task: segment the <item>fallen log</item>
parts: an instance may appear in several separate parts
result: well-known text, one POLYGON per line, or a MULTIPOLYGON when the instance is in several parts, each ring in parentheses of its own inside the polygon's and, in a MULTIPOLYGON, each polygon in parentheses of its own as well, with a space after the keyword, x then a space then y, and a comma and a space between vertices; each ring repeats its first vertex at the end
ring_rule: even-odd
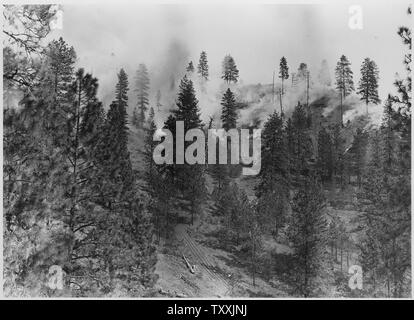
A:
POLYGON ((195 272, 195 265, 191 265, 187 259, 184 254, 182 255, 185 262, 190 271, 190 272, 194 274, 195 272))

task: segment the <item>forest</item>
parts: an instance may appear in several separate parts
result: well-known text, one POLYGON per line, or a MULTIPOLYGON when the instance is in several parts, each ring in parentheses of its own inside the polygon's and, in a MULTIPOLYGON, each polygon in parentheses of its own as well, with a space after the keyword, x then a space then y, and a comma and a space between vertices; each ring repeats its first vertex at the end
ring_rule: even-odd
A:
POLYGON ((139 60, 133 75, 121 67, 113 77, 116 84, 110 93, 110 102, 99 99, 99 80, 77 63, 77 50, 62 38, 50 39, 50 23, 56 15, 51 5, 5 5, 3 35, 3 200, 4 292, 6 296, 57 297, 382 297, 402 298, 411 296, 411 29, 396 26, 395 36, 401 39, 401 60, 407 74, 390 79, 396 90, 381 98, 378 92, 379 68, 373 59, 366 57, 357 73, 346 55, 339 56, 332 80, 326 60, 322 61, 319 74, 312 75, 305 61, 296 69, 289 65, 289 57, 279 57, 271 83, 253 85, 240 82, 241 68, 231 54, 223 55, 221 79, 211 79, 207 49, 169 79, 169 89, 152 87, 151 70, 139 60), (185 130, 234 129, 261 129, 261 170, 257 175, 243 176, 244 162, 222 164, 154 163, 153 155, 163 129, 168 129, 174 137, 177 121, 183 121, 185 130), (350 266, 361 266, 363 285, 356 288, 349 286, 350 266), (62 269, 63 286, 58 288, 50 284, 51 271, 55 265, 62 269), (220 111, 209 114, 206 121, 201 115, 206 104, 214 104, 220 111), (380 110, 380 122, 372 121, 375 110, 380 110), (210 84, 214 81, 220 83, 218 89, 210 84))

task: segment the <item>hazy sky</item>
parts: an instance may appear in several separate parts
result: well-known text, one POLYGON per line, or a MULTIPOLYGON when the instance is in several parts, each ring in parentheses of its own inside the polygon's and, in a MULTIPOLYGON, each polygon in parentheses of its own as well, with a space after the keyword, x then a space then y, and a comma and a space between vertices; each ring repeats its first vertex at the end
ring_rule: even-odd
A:
POLYGON ((240 79, 245 83, 272 83, 272 69, 277 67, 281 57, 286 56, 291 73, 296 71, 300 62, 306 62, 315 77, 323 59, 327 59, 332 74, 338 58, 344 53, 350 59, 357 84, 361 62, 366 56, 376 60, 380 70, 380 95, 383 99, 390 90, 394 90, 392 85, 396 72, 403 72, 402 60, 405 49, 396 33, 398 26, 411 24, 407 13, 408 1, 373 1, 363 5, 363 30, 351 30, 348 26, 349 4, 317 5, 154 5, 64 5, 63 30, 55 31, 53 35, 62 35, 68 43, 74 46, 78 56, 78 65, 93 73, 101 82, 101 96, 113 93, 117 70, 123 66, 132 77, 139 63, 146 63, 154 79, 162 77, 168 64, 182 64, 192 59, 196 66, 200 51, 205 50, 208 56, 211 78, 219 78, 223 57, 228 53, 234 57, 240 71, 240 79), (182 59, 169 56, 180 55, 182 59))

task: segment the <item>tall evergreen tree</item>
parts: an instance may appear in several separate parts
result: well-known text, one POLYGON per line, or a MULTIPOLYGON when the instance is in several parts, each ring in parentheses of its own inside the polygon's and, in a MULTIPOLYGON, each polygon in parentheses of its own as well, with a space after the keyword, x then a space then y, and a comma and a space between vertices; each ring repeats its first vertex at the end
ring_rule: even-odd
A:
POLYGON ((343 101, 351 92, 355 90, 353 80, 353 73, 350 67, 351 64, 345 55, 342 55, 335 68, 336 87, 339 92, 340 96, 340 120, 341 126, 343 123, 343 101))
POLYGON ((75 51, 60 39, 52 42, 46 50, 44 67, 40 75, 41 82, 31 84, 29 94, 25 95, 18 110, 5 110, 4 135, 4 208, 5 224, 7 232, 4 236, 5 242, 14 249, 5 251, 5 274, 27 286, 27 291, 36 290, 34 294, 39 294, 39 286, 31 281, 32 276, 38 279, 42 272, 53 264, 57 264, 72 271, 73 262, 71 252, 73 241, 73 230, 69 229, 71 211, 74 207, 73 174, 68 159, 68 152, 81 149, 68 134, 73 134, 73 119, 78 119, 79 113, 70 114, 69 110, 77 109, 75 103, 71 100, 70 89, 72 83, 75 51), (24 255, 14 253, 13 250, 24 250, 24 255), (27 273, 18 272, 23 268, 27 273), (42 247, 38 246, 42 240, 42 247))
POLYGON ((307 115, 304 106, 298 103, 292 115, 290 124, 288 123, 287 134, 288 132, 288 145, 290 174, 292 178, 292 182, 297 183, 301 181, 304 177, 308 176, 312 169, 310 164, 312 159, 312 144, 309 132, 307 115))
POLYGON ((136 73, 136 88, 135 90, 137 94, 137 105, 139 109, 138 120, 139 124, 142 128, 144 124, 149 102, 149 87, 150 81, 147 68, 145 64, 140 64, 136 73))
POLYGON ((148 119, 149 124, 146 130, 144 149, 143 156, 144 154, 145 170, 145 185, 144 189, 150 197, 149 204, 149 209, 152 215, 153 223, 155 228, 158 242, 160 240, 162 231, 164 231, 163 225, 165 225, 167 217, 166 213, 168 210, 165 205, 167 201, 165 200, 166 192, 161 192, 162 188, 165 183, 162 178, 161 167, 156 165, 153 160, 153 152, 156 145, 154 141, 154 135, 157 129, 154 120, 154 111, 151 107, 148 119))
POLYGON ((82 117, 80 125, 80 134, 82 141, 86 148, 91 150, 96 144, 99 139, 99 135, 101 132, 105 119, 105 113, 102 104, 96 97, 98 86, 98 81, 89 74, 87 74, 84 80, 86 83, 88 85, 83 87, 90 87, 89 92, 90 98, 87 99, 86 107, 82 113, 82 117))
POLYGON ((226 130, 235 129, 237 124, 237 118, 236 103, 234 95, 232 91, 228 88, 222 98, 221 104, 222 106, 222 110, 221 119, 223 127, 226 130))
POLYGON ((222 68, 222 79, 226 81, 228 85, 232 82, 236 83, 238 80, 239 74, 239 70, 238 70, 235 62, 233 57, 229 55, 226 55, 223 61, 222 68))
POLYGON ((379 75, 378 77, 379 72, 378 68, 375 62, 369 58, 365 58, 362 64, 361 69, 361 78, 359 82, 358 87, 357 93, 361 95, 361 99, 366 103, 367 113, 368 115, 368 104, 370 103, 377 104, 381 102, 378 96, 378 81, 379 75))
MULTIPOLYGON (((236 129, 238 116, 236 109, 236 103, 234 95, 230 89, 228 88, 224 94, 221 101, 222 109, 221 119, 222 123, 222 127, 227 131, 231 129, 236 129)), ((219 163, 219 149, 217 145, 216 156, 216 164, 210 166, 210 173, 215 181, 216 183, 216 188, 214 192, 220 199, 223 186, 228 185, 231 171, 228 165, 219 163)), ((231 156, 230 147, 230 140, 228 140, 227 147, 227 159, 228 163, 231 156)))
POLYGON ((152 268, 154 267, 154 248, 152 244, 152 230, 151 215, 146 210, 140 200, 137 191, 128 148, 127 105, 128 79, 126 74, 122 68, 118 75, 118 82, 116 86, 115 99, 112 103, 108 112, 106 121, 101 140, 96 149, 96 181, 97 203, 106 209, 108 213, 102 223, 101 231, 99 235, 101 241, 109 244, 100 249, 100 253, 105 257, 104 262, 108 269, 110 281, 110 287, 114 287, 125 275, 131 282, 131 287, 135 283, 142 285, 149 285, 151 281, 152 268))
POLYGON ((46 54, 47 58, 46 62, 48 66, 46 69, 47 71, 42 80, 44 85, 43 89, 50 88, 45 92, 51 92, 48 90, 52 90, 53 97, 58 103, 62 102, 62 99, 65 99, 70 85, 73 80, 74 65, 76 58, 76 54, 73 47, 69 46, 61 37, 57 40, 53 40, 46 49, 46 54))
POLYGON ((66 119, 60 109, 64 105, 69 104, 69 89, 74 78, 74 66, 76 58, 76 54, 73 48, 66 43, 62 37, 57 40, 53 40, 45 49, 46 53, 45 63, 46 67, 41 71, 39 84, 40 88, 37 92, 40 96, 39 98, 45 101, 48 105, 47 111, 45 110, 41 123, 53 138, 56 144, 62 143, 65 133, 61 130, 65 125, 66 119))
POLYGON ((209 70, 207 58, 207 55, 205 51, 202 51, 200 55, 199 62, 199 63, 197 67, 198 74, 199 74, 202 80, 207 81, 209 76, 209 70))
MULTIPOLYGON (((194 219, 200 208, 203 198, 205 188, 204 181, 204 170, 202 166, 197 164, 191 165, 185 162, 184 164, 180 164, 170 165, 170 172, 176 187, 179 190, 178 201, 177 205, 183 210, 189 214, 193 224, 194 219)), ((180 82, 180 89, 177 101, 177 109, 173 110, 172 114, 167 120, 165 124, 166 128, 170 130, 175 136, 175 126, 177 121, 184 121, 184 131, 186 132, 191 129, 196 128, 202 128, 202 122, 200 118, 200 113, 192 81, 185 76, 180 82)), ((190 142, 185 142, 184 147, 186 149, 190 142)))
POLYGON ((289 183, 286 135, 283 125, 283 120, 275 111, 265 123, 262 138, 262 167, 259 176, 260 181, 256 189, 256 195, 258 199, 257 208, 261 223, 264 229, 272 232, 275 237, 277 237, 279 230, 283 227, 287 214, 289 199, 289 183))
POLYGON ((189 73, 193 73, 195 69, 192 61, 190 61, 186 69, 187 72, 189 73))
POLYGON ((319 288, 318 280, 320 281, 326 259, 327 231, 327 223, 324 210, 325 200, 320 186, 310 177, 299 189, 293 198, 292 203, 292 216, 289 222, 288 231, 289 238, 293 246, 295 262, 294 268, 292 269, 293 279, 293 289, 294 293, 304 297, 309 297, 316 294, 315 289, 319 288))
POLYGON ((282 57, 280 61, 279 68, 279 79, 280 77, 282 84, 281 93, 283 96, 284 92, 284 81, 288 79, 289 77, 289 69, 287 63, 287 61, 285 57, 282 57))

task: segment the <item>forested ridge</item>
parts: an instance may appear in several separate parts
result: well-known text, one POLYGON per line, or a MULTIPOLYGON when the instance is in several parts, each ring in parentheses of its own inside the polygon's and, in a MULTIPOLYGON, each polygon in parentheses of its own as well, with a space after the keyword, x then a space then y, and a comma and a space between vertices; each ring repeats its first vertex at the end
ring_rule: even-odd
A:
MULTIPOLYGON (((114 76, 116 83, 112 92, 112 101, 106 105, 98 98, 99 80, 78 65, 76 49, 62 38, 49 40, 52 6, 5 6, 4 46, 3 151, 4 290, 7 296, 180 296, 160 288, 169 257, 185 256, 177 238, 184 226, 196 234, 186 241, 197 250, 196 243, 226 253, 225 271, 205 260, 194 272, 206 272, 226 284, 225 296, 357 297, 408 297, 411 290, 411 29, 400 26, 396 35, 401 38, 406 53, 402 58, 407 74, 394 80, 396 91, 383 98, 378 95, 379 68, 371 58, 364 58, 357 78, 346 55, 339 57, 332 79, 325 59, 318 75, 312 76, 305 62, 293 73, 287 57, 282 57, 273 74, 273 84, 253 86, 241 84, 239 78, 243 71, 230 53, 223 56, 221 79, 213 79, 209 71, 208 51, 202 51, 198 60, 189 61, 181 73, 171 80, 170 91, 174 92, 174 100, 167 100, 160 88, 152 87, 151 72, 144 63, 138 63, 136 72, 130 76, 123 67, 114 76), (153 139, 164 127, 175 135, 176 121, 183 121, 185 129, 262 128, 261 172, 250 178, 241 174, 241 164, 155 164, 152 153, 158 142, 153 139), (355 290, 348 286, 350 265, 360 265, 363 271, 363 287, 355 290), (63 289, 52 288, 49 284, 51 266, 60 266, 64 273, 63 289), (204 95, 220 96, 215 102, 221 112, 202 117, 204 95), (370 113, 382 107, 380 124, 372 124, 370 113), (358 116, 343 118, 351 108, 364 108, 358 116), (210 81, 221 81, 220 92, 211 92, 210 81), (262 120, 255 110, 270 110, 262 120)), ((190 288, 194 286, 191 273, 173 276, 190 288)))

